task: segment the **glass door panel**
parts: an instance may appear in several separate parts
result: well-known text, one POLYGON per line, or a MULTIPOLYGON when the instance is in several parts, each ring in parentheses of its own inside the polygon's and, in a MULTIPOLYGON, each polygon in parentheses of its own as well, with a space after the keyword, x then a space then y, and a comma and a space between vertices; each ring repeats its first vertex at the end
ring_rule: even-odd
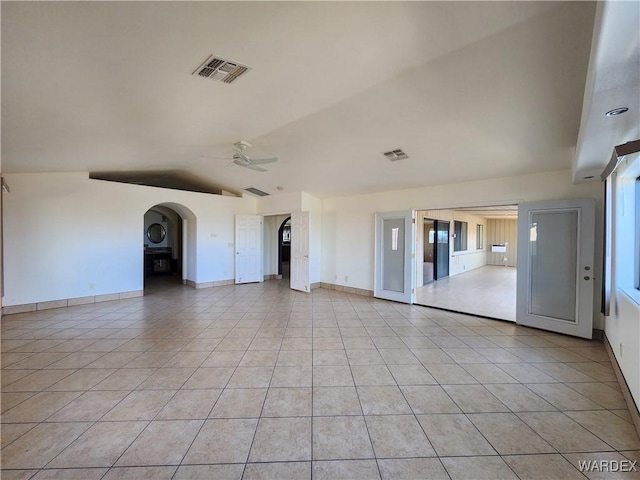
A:
POLYGON ((405 219, 383 219, 383 245, 382 268, 383 288, 390 291, 399 292, 404 292, 404 277, 405 267, 404 263, 405 253, 404 245, 405 223, 405 219))
POLYGON ((577 210, 566 212, 548 212, 532 213, 530 218, 529 253, 531 294, 529 298, 528 313, 535 315, 576 322, 576 297, 578 214, 577 210))
POLYGON ((449 276, 449 255, 450 257, 449 248, 449 222, 439 220, 435 222, 436 234, 436 247, 435 278, 438 280, 449 276))

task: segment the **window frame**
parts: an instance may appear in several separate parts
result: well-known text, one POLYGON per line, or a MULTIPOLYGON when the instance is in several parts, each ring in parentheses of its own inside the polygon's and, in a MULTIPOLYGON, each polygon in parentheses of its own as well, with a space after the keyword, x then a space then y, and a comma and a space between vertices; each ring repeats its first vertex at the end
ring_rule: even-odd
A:
POLYGON ((453 220, 453 238, 454 236, 453 249, 454 253, 468 251, 468 222, 463 221, 459 220, 453 220), (457 227, 460 226, 460 228, 457 227))
MULTIPOLYGON (((640 290, 640 176, 637 176, 635 182, 635 239, 634 237, 635 244, 634 249, 635 253, 634 258, 635 263, 634 266, 634 286, 636 290, 640 290)), ((636 160, 640 162, 640 159, 636 160)))

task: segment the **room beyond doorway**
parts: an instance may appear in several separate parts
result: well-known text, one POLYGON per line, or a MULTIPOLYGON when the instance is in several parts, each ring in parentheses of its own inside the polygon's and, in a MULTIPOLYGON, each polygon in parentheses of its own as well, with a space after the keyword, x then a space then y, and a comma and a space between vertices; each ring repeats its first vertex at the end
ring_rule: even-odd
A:
POLYGON ((516 268, 490 265, 485 266, 457 275, 436 281, 417 289, 415 303, 428 306, 504 320, 515 321, 516 305, 516 268))
POLYGON ((502 205, 416 211, 416 255, 415 304, 512 321, 516 319, 517 205, 502 205))
POLYGON ((277 278, 282 279, 288 279, 290 276, 291 243, 291 218, 290 216, 282 222, 278 231, 278 274, 277 278))
POLYGON ((145 290, 152 289, 157 285, 165 286, 169 284, 182 285, 183 273, 184 248, 183 219, 177 211, 165 205, 155 205, 144 214, 144 234, 143 238, 144 248, 144 259, 143 266, 145 290))

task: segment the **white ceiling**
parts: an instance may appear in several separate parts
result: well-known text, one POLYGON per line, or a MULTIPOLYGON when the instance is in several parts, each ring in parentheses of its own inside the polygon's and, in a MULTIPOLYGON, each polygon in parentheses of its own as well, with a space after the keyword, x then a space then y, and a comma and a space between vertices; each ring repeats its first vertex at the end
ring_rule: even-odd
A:
MULTIPOLYGON (((583 108, 596 4, 583 2, 513 2, 2 2, 2 170, 6 172, 181 170, 227 190, 237 191, 252 186, 276 195, 279 184, 286 191, 303 190, 320 197, 379 191, 570 168, 574 160, 577 172, 584 166, 575 155, 583 108), (191 75, 211 53, 251 66, 252 70, 230 86, 191 75), (280 157, 262 174, 201 155, 230 156, 232 144, 241 139, 253 142, 252 154, 280 157), (401 147, 411 158, 391 164, 380 152, 401 147)), ((596 44, 606 36, 606 25, 596 32, 596 44)), ((601 59, 592 57, 590 73, 601 59)), ((608 161, 611 146, 600 163, 608 161)))

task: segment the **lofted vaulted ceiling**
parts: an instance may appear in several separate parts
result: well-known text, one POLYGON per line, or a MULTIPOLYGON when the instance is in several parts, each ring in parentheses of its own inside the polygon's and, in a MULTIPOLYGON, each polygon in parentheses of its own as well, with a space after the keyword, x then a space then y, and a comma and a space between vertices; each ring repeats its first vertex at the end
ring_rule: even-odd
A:
POLYGON ((575 157, 597 5, 587 2, 513 2, 2 2, 2 171, 8 173, 84 171, 99 172, 181 171, 217 188, 239 192, 250 186, 272 193, 300 190, 322 197, 415 187, 570 168, 575 157), (231 85, 193 76, 192 72, 211 54, 244 64, 252 69, 231 85), (278 163, 266 165, 268 172, 257 172, 204 156, 232 156, 232 145, 242 139, 252 143, 251 154, 280 157, 278 163), (401 147, 410 158, 390 163, 381 153, 401 147))

